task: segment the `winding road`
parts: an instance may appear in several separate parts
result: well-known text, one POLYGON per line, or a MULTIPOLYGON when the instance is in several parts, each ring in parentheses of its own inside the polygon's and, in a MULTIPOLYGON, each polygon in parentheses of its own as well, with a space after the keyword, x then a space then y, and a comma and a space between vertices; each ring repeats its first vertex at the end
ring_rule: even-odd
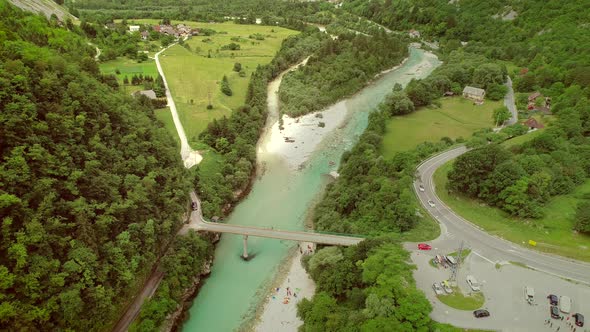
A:
POLYGON ((440 200, 436 193, 433 177, 434 172, 445 163, 467 152, 466 147, 462 146, 433 157, 422 163, 418 168, 419 179, 414 182, 414 189, 421 203, 440 224, 441 228, 441 236, 433 242, 440 246, 448 246, 456 249, 462 239, 475 255, 479 256, 493 264, 508 261, 520 262, 533 269, 566 279, 590 285, 590 264, 539 252, 528 249, 498 237, 490 235, 454 212, 440 200), (436 205, 432 208, 428 203, 430 199, 436 205), (423 192, 418 189, 421 184, 425 187, 423 192))

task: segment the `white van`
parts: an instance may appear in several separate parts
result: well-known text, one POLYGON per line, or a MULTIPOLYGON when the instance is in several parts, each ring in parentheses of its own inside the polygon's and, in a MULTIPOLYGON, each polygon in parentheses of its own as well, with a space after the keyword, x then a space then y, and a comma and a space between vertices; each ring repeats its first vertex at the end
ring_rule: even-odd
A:
POLYGON ((560 296, 559 307, 560 307, 560 311, 567 314, 568 313, 570 312, 571 308, 572 301, 571 300, 568 296, 560 296))
POLYGON ((532 304, 534 300, 534 288, 529 286, 525 286, 524 289, 524 296, 526 301, 530 304, 532 304))
POLYGON ((452 256, 446 256, 446 260, 450 263, 448 264, 455 265, 456 265, 456 261, 454 257, 452 256))

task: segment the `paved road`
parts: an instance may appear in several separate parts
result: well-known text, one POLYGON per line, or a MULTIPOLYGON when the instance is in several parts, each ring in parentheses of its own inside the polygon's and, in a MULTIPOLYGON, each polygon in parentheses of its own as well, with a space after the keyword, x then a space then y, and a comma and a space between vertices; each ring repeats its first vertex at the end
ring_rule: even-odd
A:
POLYGON ((518 119, 518 113, 516 108, 514 96, 514 92, 512 86, 512 82, 511 78, 507 75, 507 81, 505 85, 508 89, 507 93, 505 96, 504 101, 504 105, 508 108, 512 115, 511 119, 509 119, 506 123, 506 125, 512 125, 516 123, 518 119))
POLYGON ((542 272, 590 285, 590 264, 534 251, 486 233, 479 228, 455 213, 440 200, 436 194, 432 176, 438 167, 462 154, 468 150, 464 147, 459 147, 436 156, 426 161, 418 167, 419 179, 414 182, 414 188, 421 203, 435 219, 439 221, 441 226, 441 237, 434 241, 441 241, 446 238, 452 238, 457 248, 461 240, 465 241, 466 246, 472 248, 474 254, 481 257, 491 263, 507 261, 514 261, 523 263, 530 267, 542 272), (434 201, 436 207, 429 207, 428 200, 434 201), (426 188, 424 192, 419 191, 420 183, 426 188))
POLYGON ((172 114, 174 124, 176 128, 181 144, 181 149, 180 154, 186 168, 190 168, 195 165, 199 164, 201 162, 202 158, 198 151, 192 150, 189 144, 181 122, 180 122, 177 110, 168 85, 161 65, 159 59, 160 54, 166 50, 175 44, 173 44, 155 54, 155 59, 158 71, 163 80, 165 86, 167 102, 172 114))
POLYGON ((249 226, 226 224, 222 223, 206 222, 203 218, 201 213, 200 202, 194 192, 191 192, 191 198, 193 202, 197 202, 197 209, 191 213, 191 218, 189 223, 183 229, 180 233, 186 233, 190 228, 199 231, 206 231, 244 235, 279 239, 284 240, 289 240, 303 242, 309 242, 330 245, 340 245, 347 246, 356 244, 364 240, 364 238, 348 236, 344 236, 298 231, 289 231, 249 226))
POLYGON ((124 315, 120 319, 117 324, 113 329, 114 332, 122 332, 127 331, 128 327, 135 319, 139 314, 142 305, 144 301, 152 297, 160 283, 162 279, 164 274, 157 267, 150 277, 146 282, 141 292, 137 295, 133 301, 128 307, 124 315))

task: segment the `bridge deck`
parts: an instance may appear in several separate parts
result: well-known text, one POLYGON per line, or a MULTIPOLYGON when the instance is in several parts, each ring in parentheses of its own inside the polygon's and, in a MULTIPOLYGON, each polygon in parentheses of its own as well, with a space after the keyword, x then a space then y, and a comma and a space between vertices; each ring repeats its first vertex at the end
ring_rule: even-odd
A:
POLYGON ((347 246, 356 244, 365 239, 357 237, 335 235, 314 233, 301 231, 293 231, 277 230, 251 226, 233 225, 220 223, 206 222, 199 217, 195 218, 199 221, 187 225, 189 229, 235 234, 288 240, 303 242, 310 242, 329 245, 340 245, 347 246))

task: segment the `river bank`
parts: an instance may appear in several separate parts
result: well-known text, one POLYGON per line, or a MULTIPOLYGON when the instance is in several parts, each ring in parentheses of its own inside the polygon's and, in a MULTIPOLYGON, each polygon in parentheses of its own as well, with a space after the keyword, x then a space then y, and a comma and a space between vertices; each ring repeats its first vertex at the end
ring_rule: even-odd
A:
MULTIPOLYGON (((383 75, 340 104, 340 111, 347 116, 334 130, 327 131, 305 162, 305 167, 294 169, 293 165, 300 166, 299 162, 286 160, 280 154, 264 151, 273 134, 267 131, 258 143, 258 157, 265 170, 256 180, 249 195, 238 205, 225 223, 290 230, 303 230, 306 217, 330 180, 326 175, 338 167, 342 154, 354 145, 367 126, 369 114, 392 89, 395 84, 406 84, 413 78, 421 78, 429 73, 426 68, 436 62, 422 50, 411 49, 409 59, 398 69, 383 75), (421 70, 421 75, 414 74, 421 70)), ((183 326, 183 330, 229 331, 239 329, 252 328, 256 314, 271 294, 270 285, 279 285, 280 275, 290 280, 282 267, 287 267, 291 272, 293 248, 298 246, 290 241, 251 237, 247 238, 249 255, 256 255, 255 259, 245 262, 239 257, 243 250, 242 237, 228 234, 223 236, 216 249, 211 275, 206 279, 191 307, 189 318, 183 326), (223 313, 223 319, 210 319, 219 315, 223 313)), ((280 323, 283 319, 272 325, 274 330, 282 330, 280 323)), ((284 137, 278 136, 283 148, 287 147, 284 137)), ((269 93, 269 100, 277 95, 269 93)), ((262 311, 261 320, 267 316, 262 311)), ((330 108, 323 112, 335 112, 330 108)), ((269 102, 269 113, 272 108, 269 102)), ((279 310, 276 315, 282 315, 279 310)))
MULTIPOLYGON (((305 164, 314 154, 326 149, 334 148, 339 140, 333 138, 326 140, 326 134, 335 133, 339 136, 345 136, 344 130, 357 110, 349 99, 357 98, 363 95, 363 89, 349 98, 341 101, 321 111, 305 115, 295 119, 283 114, 284 129, 281 131, 277 122, 272 126, 272 130, 266 143, 264 151, 278 155, 285 160, 291 169, 301 170, 305 164), (318 127, 319 122, 325 122, 325 128, 318 127), (289 138, 292 142, 287 141, 285 137, 289 138), (321 118, 315 114, 322 114, 321 118)), ((294 280, 302 284, 306 279, 313 283, 300 262, 301 258, 300 252, 296 250, 291 250, 281 265, 290 267, 286 269, 279 269, 273 286, 267 290, 267 297, 257 310, 257 320, 254 327, 254 331, 295 331, 303 323, 296 315, 296 307, 291 308, 291 304, 281 304, 282 297, 273 300, 274 292, 273 288, 279 287, 282 291, 291 286, 294 280)), ((403 73, 404 77, 399 79, 399 83, 405 85, 411 78, 426 75, 434 68, 432 61, 438 58, 433 53, 423 52, 421 61, 409 64, 410 56, 399 65, 384 71, 374 80, 367 84, 367 87, 373 85, 386 75, 394 75, 395 71, 405 66, 411 68, 403 73)), ((330 169, 337 171, 340 159, 328 161, 330 169)), ((311 298, 315 292, 315 284, 314 287, 308 286, 309 290, 314 289, 311 293, 301 294, 306 298, 311 298)), ((377 105, 377 101, 373 107, 377 105)))

